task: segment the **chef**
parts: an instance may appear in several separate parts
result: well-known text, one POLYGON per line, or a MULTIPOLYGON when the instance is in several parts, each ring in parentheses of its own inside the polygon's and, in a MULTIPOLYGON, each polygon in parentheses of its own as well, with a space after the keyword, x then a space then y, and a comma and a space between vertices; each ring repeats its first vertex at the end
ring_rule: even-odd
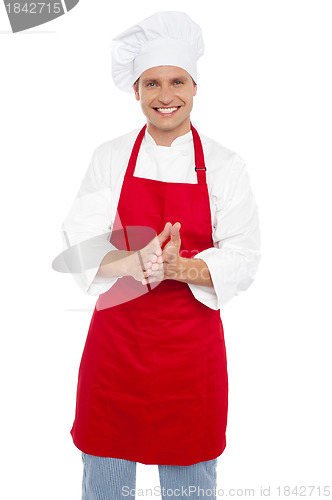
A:
POLYGON ((79 369, 75 418, 71 431, 73 442, 82 453, 84 467, 82 500, 124 498, 136 485, 136 463, 158 464, 162 498, 202 498, 199 488, 210 498, 216 498, 216 460, 225 450, 228 403, 228 385, 226 351, 220 307, 252 284, 260 259, 260 242, 257 204, 251 189, 245 162, 239 155, 202 133, 190 117, 197 90, 197 61, 205 51, 200 27, 184 12, 167 11, 154 14, 115 37, 112 42, 112 74, 115 85, 121 90, 132 94, 140 104, 145 120, 145 125, 106 142, 96 148, 75 200, 62 226, 64 249, 75 248, 81 267, 73 276, 84 292, 98 296, 90 324, 79 369))

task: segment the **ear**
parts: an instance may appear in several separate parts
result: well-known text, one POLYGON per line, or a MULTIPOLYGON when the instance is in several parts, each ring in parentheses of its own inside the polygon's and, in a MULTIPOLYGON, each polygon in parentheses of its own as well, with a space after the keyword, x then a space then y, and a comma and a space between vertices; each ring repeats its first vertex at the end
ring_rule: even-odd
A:
POLYGON ((138 87, 138 82, 136 81, 133 85, 133 89, 135 93, 135 99, 139 101, 140 99, 138 87))
POLYGON ((198 84, 194 83, 193 88, 193 96, 196 96, 197 92, 197 85, 198 84))

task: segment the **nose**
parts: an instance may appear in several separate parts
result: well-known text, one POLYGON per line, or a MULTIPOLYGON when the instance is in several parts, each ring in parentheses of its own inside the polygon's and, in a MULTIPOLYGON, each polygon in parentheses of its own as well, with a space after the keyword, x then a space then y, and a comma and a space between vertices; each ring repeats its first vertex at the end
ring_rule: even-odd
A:
POLYGON ((165 86, 161 86, 160 90, 159 99, 163 104, 167 104, 171 102, 173 98, 172 92, 171 91, 167 85, 163 85, 165 86))

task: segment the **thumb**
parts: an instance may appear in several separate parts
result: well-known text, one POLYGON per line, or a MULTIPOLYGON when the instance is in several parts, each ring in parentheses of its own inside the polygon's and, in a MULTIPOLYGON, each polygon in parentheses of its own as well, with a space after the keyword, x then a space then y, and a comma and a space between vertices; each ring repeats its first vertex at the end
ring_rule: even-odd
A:
POLYGON ((178 222, 171 227, 171 240, 174 241, 178 241, 180 239, 180 235, 179 231, 181 227, 181 224, 178 222))
POLYGON ((168 239, 170 235, 170 231, 172 227, 172 224, 169 222, 167 222, 162 232, 158 235, 159 243, 161 245, 168 239))

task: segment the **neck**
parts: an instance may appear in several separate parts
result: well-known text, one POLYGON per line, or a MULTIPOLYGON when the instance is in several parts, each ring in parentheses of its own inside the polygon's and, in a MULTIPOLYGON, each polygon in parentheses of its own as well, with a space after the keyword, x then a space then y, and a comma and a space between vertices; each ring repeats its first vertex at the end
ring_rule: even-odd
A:
POLYGON ((150 122, 148 122, 147 127, 147 131, 152 137, 155 141, 157 145, 170 147, 172 142, 178 137, 183 135, 187 133, 191 130, 190 117, 177 127, 175 129, 165 130, 157 127, 150 122))

